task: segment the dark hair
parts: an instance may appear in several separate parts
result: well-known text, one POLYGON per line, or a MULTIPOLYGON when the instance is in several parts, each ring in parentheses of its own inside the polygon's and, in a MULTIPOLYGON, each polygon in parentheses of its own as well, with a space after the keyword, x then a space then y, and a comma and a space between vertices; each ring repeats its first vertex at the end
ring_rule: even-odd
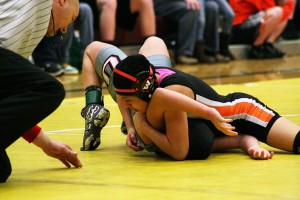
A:
POLYGON ((158 86, 155 74, 155 69, 146 58, 144 55, 139 54, 135 55, 129 56, 123 60, 119 63, 117 65, 114 70, 113 79, 113 84, 115 88, 116 93, 122 95, 134 95, 146 101, 150 101, 150 99, 154 91, 158 86))

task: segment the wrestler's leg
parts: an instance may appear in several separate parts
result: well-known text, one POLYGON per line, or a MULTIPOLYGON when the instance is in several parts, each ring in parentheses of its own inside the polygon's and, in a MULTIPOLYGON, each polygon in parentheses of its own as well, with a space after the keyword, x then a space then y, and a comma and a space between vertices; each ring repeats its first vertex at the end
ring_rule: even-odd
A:
POLYGON ((300 126, 299 126, 287 119, 283 117, 282 117, 275 121, 275 122, 271 128, 268 135, 267 140, 267 144, 273 147, 283 150, 291 152, 298 153, 299 155, 300 141, 300 126))
POLYGON ((146 40, 145 41, 141 48, 140 47, 139 53, 144 55, 145 57, 149 57, 149 56, 161 54, 166 56, 169 58, 170 58, 168 50, 166 45, 163 40, 157 37, 153 36, 151 37, 150 37, 146 40))
POLYGON ((110 80, 113 70, 116 64, 118 64, 121 59, 120 57, 124 58, 126 56, 121 50, 116 47, 106 43, 98 42, 92 42, 86 49, 84 55, 82 71, 83 80, 83 84, 85 88, 85 92, 86 106, 82 110, 81 114, 85 121, 85 128, 83 140, 83 144, 81 148, 82 151, 89 150, 94 150, 100 145, 101 141, 101 132, 102 128, 106 125, 109 119, 110 115, 109 111, 104 108, 104 104, 102 92, 102 86, 103 82, 105 82, 112 97, 115 101, 115 92, 111 86, 112 84, 110 80))
POLYGON ((100 78, 96 72, 95 66, 96 58, 99 52, 104 48, 111 45, 108 45, 110 44, 95 41, 88 45, 84 53, 82 69, 82 76, 83 84, 84 88, 88 88, 87 87, 92 85, 96 85, 100 87, 102 86, 103 80, 101 79, 100 78))

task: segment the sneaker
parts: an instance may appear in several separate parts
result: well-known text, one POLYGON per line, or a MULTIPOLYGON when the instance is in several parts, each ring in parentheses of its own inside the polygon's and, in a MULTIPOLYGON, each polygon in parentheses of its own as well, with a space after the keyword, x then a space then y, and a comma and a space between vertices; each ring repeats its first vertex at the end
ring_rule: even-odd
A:
POLYGON ((180 64, 188 64, 186 65, 191 64, 197 64, 198 62, 199 61, 195 58, 190 56, 184 55, 179 55, 177 59, 177 63, 180 64))
POLYGON ((279 58, 279 56, 273 49, 268 47, 264 45, 260 45, 258 46, 252 46, 252 47, 249 53, 249 58, 256 59, 266 59, 275 58, 279 58))
POLYGON ((44 70, 45 71, 49 74, 56 77, 64 74, 64 70, 60 64, 56 63, 45 63, 42 67, 44 70))
POLYGON ((286 55, 286 54, 277 48, 271 43, 269 43, 265 42, 264 45, 266 49, 269 49, 269 51, 273 51, 276 57, 277 58, 281 58, 286 55))
POLYGON ((216 53, 215 57, 216 61, 216 62, 221 63, 228 63, 231 59, 227 56, 223 55, 219 53, 216 53))
POLYGON ((82 109, 81 114, 84 119, 85 117, 85 128, 83 141, 83 145, 80 150, 83 151, 95 150, 101 143, 101 132, 102 128, 106 125, 108 121, 110 116, 110 111, 98 104, 91 104, 82 109))
POLYGON ((79 70, 76 68, 67 63, 64 63, 63 65, 64 69, 64 73, 67 75, 75 75, 79 74, 79 70))

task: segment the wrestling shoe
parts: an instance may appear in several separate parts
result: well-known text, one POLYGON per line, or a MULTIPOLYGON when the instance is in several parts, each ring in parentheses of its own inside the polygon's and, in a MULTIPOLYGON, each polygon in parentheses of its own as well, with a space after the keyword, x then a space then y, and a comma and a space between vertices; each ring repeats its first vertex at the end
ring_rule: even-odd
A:
POLYGON ((110 111, 98 104, 91 104, 82 109, 81 114, 82 116, 85 120, 85 128, 83 140, 83 145, 80 150, 83 151, 95 150, 101 143, 101 132, 102 128, 106 125, 108 121, 110 116, 110 111))

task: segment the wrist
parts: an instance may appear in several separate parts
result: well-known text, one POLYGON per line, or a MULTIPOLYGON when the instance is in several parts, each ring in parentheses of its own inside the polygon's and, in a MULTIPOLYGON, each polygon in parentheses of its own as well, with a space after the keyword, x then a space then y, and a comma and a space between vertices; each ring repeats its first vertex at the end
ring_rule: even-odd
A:
POLYGON ((22 134, 23 139, 24 139, 28 142, 30 143, 34 141, 32 140, 36 140, 34 139, 39 135, 41 131, 41 127, 40 127, 37 125, 36 125, 29 130, 23 135, 22 134))
POLYGON ((205 112, 205 117, 209 119, 211 121, 215 120, 216 119, 215 110, 214 108, 208 107, 207 108, 205 112))
POLYGON ((44 150, 45 148, 49 148, 50 145, 51 147, 50 143, 51 141, 46 134, 41 131, 39 135, 38 133, 38 136, 31 142, 34 144, 44 150))

